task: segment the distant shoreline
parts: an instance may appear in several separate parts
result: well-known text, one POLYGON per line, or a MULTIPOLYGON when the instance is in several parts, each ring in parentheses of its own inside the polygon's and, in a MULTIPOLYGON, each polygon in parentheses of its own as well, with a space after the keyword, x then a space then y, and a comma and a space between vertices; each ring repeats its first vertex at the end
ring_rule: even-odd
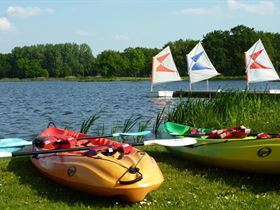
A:
MULTIPOLYGON (((21 79, 17 78, 4 78, 0 79, 0 82, 22 82, 41 81, 68 81, 87 82, 103 82, 122 81, 148 81, 152 79, 149 77, 113 77, 109 78, 103 77, 82 77, 68 76, 70 77, 58 78, 39 77, 35 78, 25 78, 21 79)), ((219 76, 215 77, 210 79, 211 80, 244 80, 246 79, 245 76, 219 76)), ((185 80, 188 80, 188 77, 184 77, 181 79, 185 80)))

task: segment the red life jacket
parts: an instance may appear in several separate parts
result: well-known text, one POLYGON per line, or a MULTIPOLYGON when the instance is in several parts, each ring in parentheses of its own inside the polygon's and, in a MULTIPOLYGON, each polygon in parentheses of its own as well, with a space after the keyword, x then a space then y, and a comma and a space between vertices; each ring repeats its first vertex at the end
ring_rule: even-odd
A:
POLYGON ((251 129, 244 127, 246 126, 240 125, 242 126, 236 126, 229 129, 225 129, 215 130, 211 131, 207 138, 210 139, 220 139, 237 138, 243 138, 247 136, 250 133, 251 129))

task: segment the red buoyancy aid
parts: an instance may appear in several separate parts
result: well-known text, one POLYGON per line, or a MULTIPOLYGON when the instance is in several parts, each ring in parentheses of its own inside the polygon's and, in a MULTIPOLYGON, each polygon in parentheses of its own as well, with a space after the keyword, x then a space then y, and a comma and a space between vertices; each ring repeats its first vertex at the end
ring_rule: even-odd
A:
POLYGON ((59 135, 55 136, 47 137, 43 140, 43 148, 45 149, 49 149, 49 150, 53 149, 64 148, 70 148, 75 147, 76 143, 77 143, 77 139, 76 138, 64 135, 59 135))
MULTIPOLYGON (((259 139, 269 139, 273 137, 267 133, 259 133, 256 138, 259 139)), ((276 138, 277 138, 277 137, 276 136, 276 138)))
POLYGON ((247 136, 251 131, 251 129, 244 127, 246 126, 240 125, 242 126, 236 126, 229 129, 225 129, 215 130, 211 131, 207 138, 210 139, 219 139, 236 138, 243 138, 247 136))
POLYGON ((85 143, 90 143, 86 145, 89 146, 95 146, 97 147, 93 149, 96 151, 107 150, 112 149, 113 151, 117 150, 124 153, 124 154, 128 154, 132 151, 132 146, 128 144, 125 143, 113 142, 107 139, 103 138, 98 138, 90 140, 77 140, 76 138, 65 135, 56 135, 58 136, 53 136, 43 139, 43 143, 42 147, 45 149, 49 149, 49 150, 53 149, 64 148, 71 148, 80 147, 85 143))

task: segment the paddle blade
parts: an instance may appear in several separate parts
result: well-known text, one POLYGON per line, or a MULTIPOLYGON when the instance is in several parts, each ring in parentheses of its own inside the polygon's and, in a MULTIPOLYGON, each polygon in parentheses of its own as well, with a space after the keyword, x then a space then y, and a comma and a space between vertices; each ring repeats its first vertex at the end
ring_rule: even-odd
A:
POLYGON ((149 140, 144 142, 144 145, 160 145, 164 146, 171 147, 185 146, 192 145, 198 142, 197 141, 197 140, 193 138, 182 138, 178 139, 161 139, 149 140))
POLYGON ((27 141, 23 139, 17 138, 9 138, 5 139, 1 139, 0 142, 0 151, 5 152, 11 152, 19 150, 23 147, 25 146, 29 146, 33 144, 32 143, 31 141, 27 141))
POLYGON ((115 137, 124 136, 140 136, 147 135, 151 133, 151 131, 143 131, 139 132, 127 133, 117 133, 111 134, 115 137))
POLYGON ((12 157, 12 153, 10 152, 0 152, 0 158, 11 157, 12 157))

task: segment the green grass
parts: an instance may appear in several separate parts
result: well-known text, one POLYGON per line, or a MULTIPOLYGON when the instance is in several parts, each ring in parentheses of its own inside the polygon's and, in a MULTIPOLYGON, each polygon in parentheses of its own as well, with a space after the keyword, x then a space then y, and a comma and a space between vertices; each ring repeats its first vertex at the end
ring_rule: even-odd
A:
POLYGON ((250 174, 204 166, 174 157, 162 147, 158 146, 152 146, 150 147, 141 147, 156 159, 163 173, 165 180, 160 189, 149 194, 144 202, 133 204, 125 204, 116 198, 96 197, 81 193, 77 191, 63 187, 49 180, 38 172, 33 166, 28 157, 5 159, 0 160, 0 209, 168 209, 172 208, 177 209, 280 209, 280 180, 278 175, 262 175, 250 174))

